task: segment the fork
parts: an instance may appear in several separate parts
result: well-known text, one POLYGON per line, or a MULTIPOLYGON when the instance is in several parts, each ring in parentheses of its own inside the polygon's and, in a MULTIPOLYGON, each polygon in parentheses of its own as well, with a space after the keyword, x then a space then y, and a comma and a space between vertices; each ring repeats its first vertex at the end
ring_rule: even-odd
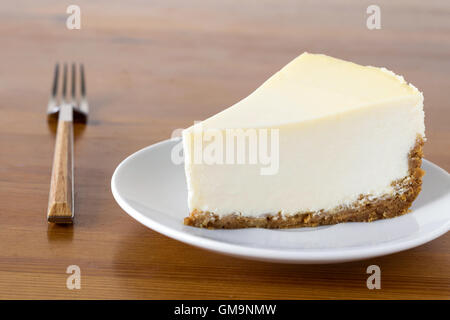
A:
POLYGON ((84 68, 82 64, 80 66, 80 96, 79 103, 77 103, 76 86, 76 64, 73 62, 71 74, 71 94, 69 98, 67 93, 68 81, 68 68, 67 64, 63 64, 62 90, 60 100, 58 95, 59 64, 55 64, 53 83, 50 97, 47 108, 47 116, 49 120, 57 119, 58 122, 56 134, 56 139, 50 188, 47 216, 48 222, 59 223, 73 223, 74 213, 74 191, 73 168, 73 121, 86 123, 89 109, 86 94, 86 90, 84 72, 84 68))

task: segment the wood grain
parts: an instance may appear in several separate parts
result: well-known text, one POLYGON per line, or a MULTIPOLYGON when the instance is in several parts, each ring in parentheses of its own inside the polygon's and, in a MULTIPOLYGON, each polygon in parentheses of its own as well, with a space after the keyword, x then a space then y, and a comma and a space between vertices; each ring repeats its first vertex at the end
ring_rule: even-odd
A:
POLYGON ((426 136, 425 157, 448 171, 450 167, 450 76, 450 3, 446 1, 376 1, 382 11, 382 29, 370 31, 366 27, 366 9, 373 1, 303 1, 291 0, 229 1, 167 0, 151 1, 77 1, 82 13, 81 30, 67 30, 65 24, 67 3, 58 1, 27 1, 3 2, 0 12, 0 227, 0 298, 48 298, 52 299, 111 298, 142 299, 189 298, 195 299, 228 298, 301 298, 450 299, 450 233, 420 247, 393 255, 357 262, 333 265, 284 265, 241 260, 197 249, 168 238, 144 227, 124 213, 114 201, 109 186, 113 171, 124 158, 141 148, 170 137, 173 131, 214 114, 244 97, 278 69, 303 51, 320 52, 359 63, 386 67, 402 75, 425 93, 426 136), (57 62, 84 62, 86 68, 87 90, 91 111, 88 125, 75 124, 75 223, 70 226, 48 225, 45 217, 56 128, 46 122, 45 108, 50 91, 53 66, 57 62), (379 265, 382 273, 382 290, 368 290, 366 268, 373 264, 379 265), (81 267, 81 290, 68 290, 66 269, 70 264, 81 267))
POLYGON ((48 222, 57 223, 72 223, 73 221, 73 166, 73 125, 72 121, 63 121, 60 116, 57 127, 55 147, 49 195, 49 201, 47 215, 48 222))

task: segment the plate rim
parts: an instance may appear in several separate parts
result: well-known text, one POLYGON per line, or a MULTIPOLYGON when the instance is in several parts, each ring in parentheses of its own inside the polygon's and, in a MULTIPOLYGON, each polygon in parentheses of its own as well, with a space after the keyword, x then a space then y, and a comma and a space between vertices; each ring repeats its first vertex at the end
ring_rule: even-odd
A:
MULTIPOLYGON (((392 254, 419 246, 437 238, 449 231, 450 227, 450 219, 439 228, 415 238, 392 244, 389 241, 382 244, 377 244, 370 247, 341 248, 331 249, 313 249, 301 250, 297 249, 281 250, 258 248, 242 245, 226 243, 217 240, 205 238, 201 236, 191 234, 173 229, 141 213, 135 209, 120 195, 116 183, 117 177, 121 169, 130 161, 142 154, 167 144, 181 141, 180 137, 164 140, 143 148, 133 153, 120 162, 114 171, 111 180, 111 189, 114 198, 121 208, 130 216, 145 226, 157 232, 166 236, 190 245, 211 251, 232 256, 254 260, 289 263, 335 263, 367 259, 392 254)), ((449 175, 447 171, 430 161, 423 159, 427 164, 444 174, 449 175)))

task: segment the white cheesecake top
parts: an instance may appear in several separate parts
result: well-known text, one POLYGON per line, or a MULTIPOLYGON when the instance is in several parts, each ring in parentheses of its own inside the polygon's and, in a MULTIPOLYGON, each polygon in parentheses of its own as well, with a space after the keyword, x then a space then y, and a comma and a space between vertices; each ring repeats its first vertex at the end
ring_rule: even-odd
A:
POLYGON ((383 105, 400 100, 412 105, 418 105, 423 99, 422 95, 414 86, 407 84, 403 78, 386 69, 360 65, 320 54, 303 53, 276 73, 251 94, 231 107, 219 113, 203 122, 204 129, 211 128, 223 129, 228 128, 255 128, 262 127, 267 128, 321 118, 362 108, 366 106, 383 105))

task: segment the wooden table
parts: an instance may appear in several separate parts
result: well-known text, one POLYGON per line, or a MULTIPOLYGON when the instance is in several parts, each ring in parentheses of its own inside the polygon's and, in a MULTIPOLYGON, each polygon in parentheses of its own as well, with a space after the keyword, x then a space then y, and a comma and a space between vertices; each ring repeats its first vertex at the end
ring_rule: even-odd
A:
POLYGON ((0 298, 120 298, 147 299, 274 298, 287 299, 310 298, 374 298, 378 299, 407 298, 450 298, 450 233, 417 248, 389 256, 357 262, 333 265, 286 265, 247 261, 204 251, 165 237, 143 226, 126 215, 115 202, 110 191, 110 180, 114 169, 126 156, 146 146, 168 138, 175 129, 186 127, 219 111, 247 95, 270 75, 303 51, 319 52, 365 64, 385 66, 403 75, 425 93, 427 137, 426 158, 450 171, 450 3, 446 1, 376 1, 382 11, 382 30, 368 30, 366 26, 366 7, 374 1, 303 1, 175 1, 76 1, 81 8, 81 30, 66 30, 66 4, 59 1, 17 1, 1 3, 0 20, 0 298), (57 61, 78 61, 86 63, 88 94, 92 110, 87 127, 77 126, 75 143, 76 223, 68 227, 47 225, 46 212, 54 144, 54 128, 46 123, 45 109, 50 89, 53 65, 57 61), (372 264, 380 265, 382 273, 382 290, 368 290, 366 268, 372 264), (81 290, 68 290, 66 269, 70 264, 81 267, 81 290))

